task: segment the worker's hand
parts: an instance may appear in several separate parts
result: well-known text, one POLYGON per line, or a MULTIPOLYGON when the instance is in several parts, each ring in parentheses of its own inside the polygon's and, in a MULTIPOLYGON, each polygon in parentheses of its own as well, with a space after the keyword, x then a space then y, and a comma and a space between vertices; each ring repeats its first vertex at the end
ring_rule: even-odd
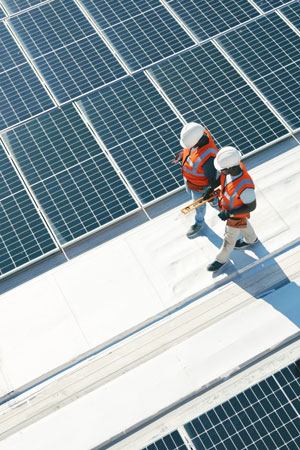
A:
POLYGON ((218 216, 220 219, 225 221, 226 220, 230 218, 230 211, 226 210, 222 210, 218 215, 218 216))
POLYGON ((173 164, 174 162, 174 164, 179 162, 182 161, 183 155, 183 150, 182 150, 178 152, 172 161, 173 164))
POLYGON ((203 191, 203 195, 202 199, 205 200, 207 200, 211 195, 214 191, 214 187, 213 189, 209 184, 203 191))

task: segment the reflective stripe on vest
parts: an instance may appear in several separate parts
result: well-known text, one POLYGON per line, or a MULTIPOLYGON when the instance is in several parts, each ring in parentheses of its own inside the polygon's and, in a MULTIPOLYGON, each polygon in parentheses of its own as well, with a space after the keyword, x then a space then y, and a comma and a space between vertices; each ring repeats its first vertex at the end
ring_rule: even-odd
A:
MULTIPOLYGON (((240 176, 234 180, 230 181, 226 186, 225 184, 226 180, 226 176, 223 174, 221 174, 221 190, 219 196, 219 205, 221 209, 231 210, 233 211, 238 208, 244 204, 239 197, 242 192, 247 188, 255 188, 254 184, 243 163, 240 163, 240 165, 242 172, 240 176), (233 190, 230 195, 227 187, 232 187, 233 183, 233 190)), ((244 214, 238 214, 234 217, 250 217, 249 212, 244 214)))
POLYGON ((194 164, 188 156, 187 160, 186 160, 188 163, 192 168, 192 170, 189 169, 184 166, 183 170, 195 176, 200 177, 205 177, 204 173, 197 173, 198 168, 199 166, 206 157, 211 154, 215 156, 216 156, 217 152, 215 149, 211 148, 209 148, 202 154, 198 157, 195 163, 194 164))

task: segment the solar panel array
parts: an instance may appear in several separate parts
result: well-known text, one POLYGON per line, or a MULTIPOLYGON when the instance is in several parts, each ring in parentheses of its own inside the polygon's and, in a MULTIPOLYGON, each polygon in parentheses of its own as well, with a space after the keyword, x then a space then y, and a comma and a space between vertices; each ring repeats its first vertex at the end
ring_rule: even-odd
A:
MULTIPOLYGON (((240 450, 244 449, 251 450, 276 450, 280 449, 295 450, 300 449, 300 361, 297 361, 260 382, 189 422, 184 425, 189 441, 195 450, 240 450)), ((175 432, 147 446, 144 450, 171 450, 179 448, 174 445, 171 439, 175 432)), ((179 443, 180 434, 177 438, 179 443)))
POLYGON ((0 120, 1 157, 9 169, 10 176, 1 175, 0 192, 5 192, 2 202, 9 211, 8 198, 13 199, 21 221, 28 223, 27 231, 11 220, 8 235, 4 231, 8 219, 1 216, 1 244, 7 252, 0 252, 0 276, 4 276, 28 263, 145 207, 182 187, 183 183, 179 168, 170 162, 179 149, 178 137, 184 121, 200 121, 210 130, 219 146, 232 143, 246 153, 262 148, 300 128, 299 99, 299 2, 232 0, 228 1, 206 0, 200 3, 192 0, 45 0, 0 0, 0 77, 1 97, 0 120), (39 241, 39 251, 24 250, 24 242, 39 241), (20 188, 16 194, 13 189, 15 180, 19 180, 20 188), (27 207, 31 210, 30 220, 26 221, 27 207))

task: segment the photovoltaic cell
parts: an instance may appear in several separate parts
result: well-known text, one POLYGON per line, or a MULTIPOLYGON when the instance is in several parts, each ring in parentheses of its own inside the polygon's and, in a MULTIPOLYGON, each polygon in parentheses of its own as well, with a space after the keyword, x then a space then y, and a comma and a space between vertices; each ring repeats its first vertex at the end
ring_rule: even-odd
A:
POLYGON ((203 41, 229 29, 259 15, 259 13, 251 4, 248 0, 228 0, 225 2, 222 0, 206 0, 199 2, 195 0, 175 0, 168 2, 170 6, 181 20, 188 26, 197 37, 199 41, 203 41))
POLYGON ((218 38, 217 41, 241 68, 244 72, 260 90, 270 102, 280 113, 290 126, 295 129, 300 126, 300 73, 299 69, 300 57, 300 38, 276 13, 272 13, 266 17, 263 17, 236 30, 231 31, 227 34, 218 38))
POLYGON ((213 135, 219 147, 230 144, 236 145, 243 153, 247 153, 264 145, 287 133, 286 129, 212 43, 206 43, 201 46, 153 67, 149 71, 187 121, 200 121, 213 135))
POLYGON ((101 139, 139 197, 144 204, 158 198, 182 185, 182 176, 179 168, 171 163, 175 153, 179 150, 179 137, 182 124, 168 105, 144 74, 141 73, 134 77, 129 77, 82 99, 78 102, 101 139))
POLYGON ((2 3, 4 7, 5 7, 9 14, 13 14, 21 11, 34 6, 38 5, 44 1, 46 0, 2 0, 2 3))
POLYGON ((64 108, 56 110, 33 120, 4 134, 3 138, 6 145, 15 158, 58 238, 62 244, 73 240, 138 208, 136 203, 113 167, 98 145, 93 137, 82 121, 72 105, 68 105, 64 108))
POLYGON ((4 275, 15 269, 48 253, 54 250, 56 246, 53 241, 15 171, 7 157, 2 147, 0 147, 0 231, 0 276, 4 275))
POLYGON ((276 450, 281 449, 297 449, 300 445, 300 437, 299 433, 300 425, 300 373, 296 362, 250 388, 195 419, 185 425, 186 430, 196 449, 200 450, 219 449, 217 450, 256 449, 276 450))
POLYGON ((280 9, 280 13, 281 11, 289 21, 300 31, 300 2, 298 1, 297 1, 293 3, 280 9))
POLYGON ((127 74, 100 37, 91 26, 74 2, 70 0, 55 0, 50 3, 21 14, 10 19, 10 23, 14 31, 30 55, 34 63, 41 73, 58 100, 62 103, 99 87, 127 74))
POLYGON ((257 5, 258 6, 265 12, 270 11, 271 9, 279 7, 287 3, 288 3, 289 0, 254 0, 257 5))
POLYGON ((175 431, 170 434, 165 436, 157 441, 144 448, 143 450, 189 450, 184 443, 178 431, 175 431))
POLYGON ((158 0, 147 2, 141 9, 142 3, 131 0, 109 2, 106 7, 101 3, 89 0, 84 2, 86 9, 94 15, 95 19, 110 42, 131 70, 135 71, 189 47, 194 45, 194 42, 168 11, 158 0), (126 18, 122 22, 120 19, 124 14, 126 18), (150 6, 146 10, 146 5, 150 6), (128 11, 124 13, 125 8, 128 11))

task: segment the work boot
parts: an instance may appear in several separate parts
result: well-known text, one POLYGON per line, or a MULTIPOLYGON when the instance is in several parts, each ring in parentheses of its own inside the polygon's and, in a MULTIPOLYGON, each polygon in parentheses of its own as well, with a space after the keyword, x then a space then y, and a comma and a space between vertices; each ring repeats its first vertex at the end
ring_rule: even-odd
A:
POLYGON ((237 240, 235 244, 235 247, 233 248, 240 249, 253 245, 258 242, 258 238, 256 238, 256 240, 252 243, 246 243, 242 238, 238 240, 237 240))
POLYGON ((186 235, 189 238, 191 238, 195 236, 200 233, 204 226, 204 224, 200 224, 194 223, 188 231, 186 235))
POLYGON ((214 263, 209 264, 209 266, 207 268, 208 271, 214 272, 218 270, 226 264, 226 261, 225 263, 221 263, 217 261, 212 262, 214 263))

